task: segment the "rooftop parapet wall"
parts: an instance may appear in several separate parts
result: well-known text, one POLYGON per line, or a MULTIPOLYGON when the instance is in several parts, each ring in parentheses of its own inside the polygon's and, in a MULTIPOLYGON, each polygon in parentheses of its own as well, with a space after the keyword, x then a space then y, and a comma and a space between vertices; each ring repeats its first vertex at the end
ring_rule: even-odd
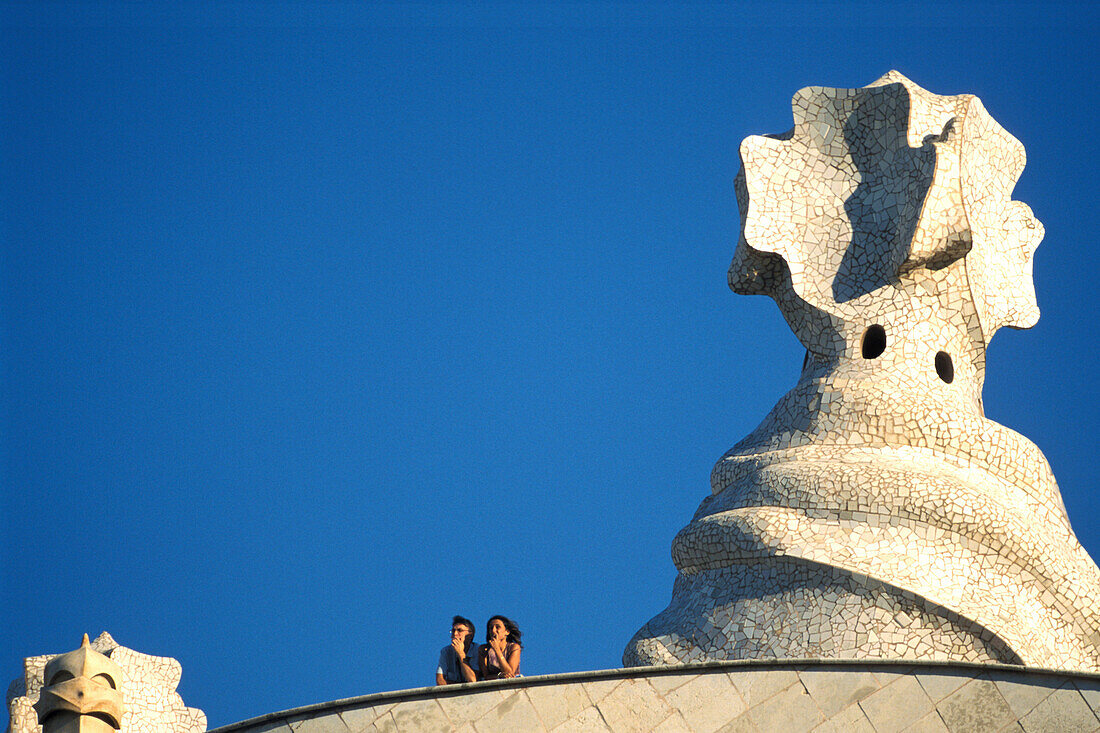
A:
POLYGON ((981 664, 801 660, 788 662, 721 662, 673 667, 650 667, 554 675, 391 692, 312 705, 272 714, 215 729, 210 733, 366 733, 370 731, 459 731, 479 733, 490 731, 785 731, 844 731, 848 733, 914 730, 959 731, 1100 731, 1100 675, 981 664))

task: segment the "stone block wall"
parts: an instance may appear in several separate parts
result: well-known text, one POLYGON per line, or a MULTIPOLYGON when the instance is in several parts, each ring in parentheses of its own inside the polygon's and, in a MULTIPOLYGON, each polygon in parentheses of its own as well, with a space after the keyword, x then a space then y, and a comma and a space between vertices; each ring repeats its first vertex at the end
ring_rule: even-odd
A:
POLYGON ((1010 666, 947 663, 831 662, 731 662, 565 674, 382 693, 293 709, 218 728, 210 733, 366 733, 370 731, 460 731, 464 733, 487 733, 491 731, 707 731, 879 733, 909 731, 1058 733, 1100 731, 1100 675, 1024 669, 1010 666))

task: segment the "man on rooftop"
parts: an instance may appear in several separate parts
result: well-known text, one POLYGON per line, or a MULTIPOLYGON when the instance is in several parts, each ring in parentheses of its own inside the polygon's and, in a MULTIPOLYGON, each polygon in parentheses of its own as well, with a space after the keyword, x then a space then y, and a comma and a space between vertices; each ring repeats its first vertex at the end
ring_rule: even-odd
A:
POLYGON ((454 684, 477 681, 478 664, 476 655, 471 655, 474 637, 474 626, 471 621, 457 614, 453 618, 451 630, 451 644, 441 649, 436 675, 436 685, 454 684))

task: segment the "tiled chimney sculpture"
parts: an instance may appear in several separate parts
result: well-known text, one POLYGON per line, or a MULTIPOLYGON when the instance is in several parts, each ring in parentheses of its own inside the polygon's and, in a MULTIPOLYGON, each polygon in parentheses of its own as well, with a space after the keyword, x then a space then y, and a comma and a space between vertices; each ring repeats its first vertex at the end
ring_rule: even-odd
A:
POLYGON ((1030 263, 1044 230, 1026 205, 1009 198, 1026 160, 1022 145, 992 119, 976 96, 935 96, 894 71, 864 89, 806 88, 793 96, 794 128, 786 134, 748 137, 741 145, 742 170, 736 182, 743 231, 728 276, 735 293, 771 295, 808 353, 798 382, 755 430, 727 453, 712 470, 712 491, 671 546, 678 574, 671 604, 637 633, 623 655, 627 666, 735 659, 798 658, 896 658, 1001 662, 1100 672, 1100 573, 1070 527, 1055 479, 1041 451, 1026 438, 984 417, 981 398, 987 343, 999 327, 1030 328, 1038 319, 1030 263))
POLYGON ((174 659, 147 655, 119 645, 106 631, 90 643, 86 634, 79 649, 60 655, 41 655, 24 659, 24 677, 13 682, 8 689, 7 698, 10 719, 8 733, 181 733, 205 733, 207 726, 206 715, 199 709, 186 707, 176 690, 182 674, 181 664, 174 659))

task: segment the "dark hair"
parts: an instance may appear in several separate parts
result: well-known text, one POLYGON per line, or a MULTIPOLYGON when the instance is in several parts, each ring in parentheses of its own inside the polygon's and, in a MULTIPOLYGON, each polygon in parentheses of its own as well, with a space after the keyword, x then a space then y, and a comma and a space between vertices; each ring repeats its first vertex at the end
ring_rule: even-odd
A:
POLYGON ((455 625, 464 625, 469 629, 469 633, 465 640, 464 648, 468 651, 472 645, 474 637, 476 634, 476 628, 473 623, 468 619, 459 615, 454 615, 452 622, 452 627, 455 625))
POLYGON ((488 620, 486 630, 486 636, 487 642, 491 637, 490 628, 494 620, 500 620, 505 626, 507 633, 506 641, 510 643, 514 643, 522 647, 521 638, 522 634, 515 622, 502 615, 494 615, 488 620))

